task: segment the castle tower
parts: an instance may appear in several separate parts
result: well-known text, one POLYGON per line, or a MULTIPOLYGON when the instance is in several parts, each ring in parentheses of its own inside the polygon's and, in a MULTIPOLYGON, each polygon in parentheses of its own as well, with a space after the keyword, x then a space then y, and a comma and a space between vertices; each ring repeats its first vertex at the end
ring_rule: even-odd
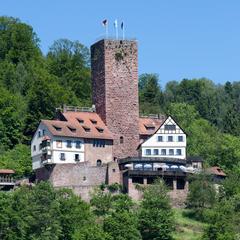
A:
POLYGON ((139 115, 138 92, 138 82, 137 41, 127 40, 115 40, 103 39, 91 46, 91 66, 92 76, 93 98, 93 103, 95 104, 97 112, 113 134, 114 136, 113 157, 122 158, 130 156, 137 156, 137 151, 136 150, 139 143, 139 115))

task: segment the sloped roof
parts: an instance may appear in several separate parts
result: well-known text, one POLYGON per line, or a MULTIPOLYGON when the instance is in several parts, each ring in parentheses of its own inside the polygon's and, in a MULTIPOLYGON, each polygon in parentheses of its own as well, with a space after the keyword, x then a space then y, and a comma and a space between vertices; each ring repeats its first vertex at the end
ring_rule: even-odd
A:
POLYGON ((207 169, 207 173, 208 172, 214 175, 226 177, 226 175, 220 167, 216 166, 212 167, 211 167, 207 169))
POLYGON ((108 139, 113 139, 112 134, 104 123, 96 112, 64 112, 62 114, 66 120, 67 121, 57 120, 42 120, 41 122, 45 125, 46 125, 50 132, 55 136, 75 137, 80 138, 85 138, 108 139))
POLYGON ((13 174, 16 172, 14 170, 10 169, 0 169, 0 174, 13 174))
POLYGON ((140 117, 139 120, 139 134, 142 135, 152 135, 158 130, 160 126, 164 123, 165 119, 154 118, 144 117, 140 117))

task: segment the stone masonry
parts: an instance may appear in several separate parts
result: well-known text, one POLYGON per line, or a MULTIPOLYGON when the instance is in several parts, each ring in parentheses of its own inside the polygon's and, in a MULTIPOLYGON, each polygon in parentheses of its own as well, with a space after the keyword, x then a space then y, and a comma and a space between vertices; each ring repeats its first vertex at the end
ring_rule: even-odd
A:
POLYGON ((114 139, 113 148, 113 156, 116 158, 122 158, 130 156, 137 156, 137 152, 136 150, 139 143, 139 115, 138 92, 138 73, 137 50, 137 41, 121 40, 108 40, 104 39, 91 46, 91 59, 92 77, 93 97, 93 101, 96 107, 97 112, 113 134, 114 139))

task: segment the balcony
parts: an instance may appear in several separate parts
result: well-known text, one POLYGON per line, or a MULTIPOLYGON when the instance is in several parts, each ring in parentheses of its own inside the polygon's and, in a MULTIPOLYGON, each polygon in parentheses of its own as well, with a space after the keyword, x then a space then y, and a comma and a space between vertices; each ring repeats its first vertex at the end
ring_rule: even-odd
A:
POLYGON ((4 175, 0 174, 0 186, 13 186, 15 185, 15 181, 14 181, 13 177, 12 177, 8 175, 4 175))

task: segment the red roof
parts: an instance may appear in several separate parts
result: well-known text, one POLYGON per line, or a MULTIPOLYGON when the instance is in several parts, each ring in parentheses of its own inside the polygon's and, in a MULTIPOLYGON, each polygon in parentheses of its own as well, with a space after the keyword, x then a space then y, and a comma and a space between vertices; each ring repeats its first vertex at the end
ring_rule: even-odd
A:
POLYGON ((153 118, 145 117, 141 117, 143 118, 139 118, 139 134, 142 135, 150 135, 154 134, 163 123, 166 120, 164 119, 153 118))
MULTIPOLYGON (((108 139, 112 140, 113 138, 112 134, 100 117, 96 112, 78 112, 68 111, 61 113, 60 119, 54 120, 42 120, 41 122, 46 125, 50 132, 55 136, 75 137, 80 138, 89 138, 104 139, 108 139)), ((139 135, 150 135, 154 134, 157 130, 163 123, 165 119, 154 118, 148 117, 140 117, 139 120, 139 135)))
POLYGON ((13 174, 16 172, 14 170, 10 169, 0 169, 0 174, 13 174))
POLYGON ((226 177, 226 174, 223 172, 224 171, 217 166, 213 166, 215 167, 211 167, 207 169, 207 173, 208 172, 214 175, 226 177))
POLYGON ((55 136, 62 136, 71 137, 84 138, 107 139, 113 139, 112 134, 104 123, 96 112, 64 112, 62 114, 66 120, 67 121, 57 120, 42 120, 42 123, 47 126, 47 127, 51 133, 55 136))

